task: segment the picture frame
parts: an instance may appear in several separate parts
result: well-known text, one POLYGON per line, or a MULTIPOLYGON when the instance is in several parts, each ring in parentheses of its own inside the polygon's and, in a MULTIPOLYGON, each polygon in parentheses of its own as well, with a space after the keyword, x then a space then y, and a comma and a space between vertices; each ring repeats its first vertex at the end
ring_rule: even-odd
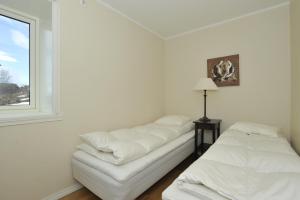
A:
POLYGON ((208 78, 212 78, 212 79, 218 87, 233 86, 239 86, 240 84, 240 73, 239 58, 239 54, 235 54, 237 55, 233 55, 215 58, 209 59, 207 61, 207 74, 208 78))

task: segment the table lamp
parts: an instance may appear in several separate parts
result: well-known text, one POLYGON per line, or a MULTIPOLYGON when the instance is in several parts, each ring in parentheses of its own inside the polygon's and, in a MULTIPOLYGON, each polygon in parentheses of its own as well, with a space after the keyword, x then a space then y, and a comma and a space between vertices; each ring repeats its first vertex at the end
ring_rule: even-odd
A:
POLYGON ((198 120, 206 122, 210 121, 206 114, 206 103, 207 91, 213 91, 218 90, 218 88, 211 78, 200 78, 200 79, 194 88, 194 91, 204 91, 204 116, 198 120))

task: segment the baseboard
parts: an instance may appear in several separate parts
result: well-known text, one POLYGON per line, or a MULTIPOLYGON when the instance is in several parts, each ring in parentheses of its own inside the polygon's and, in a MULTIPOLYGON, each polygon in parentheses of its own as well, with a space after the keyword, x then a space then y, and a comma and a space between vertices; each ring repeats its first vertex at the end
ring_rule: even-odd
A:
POLYGON ((40 200, 58 200, 63 197, 76 191, 82 188, 84 186, 80 185, 82 184, 76 183, 75 184, 61 190, 46 197, 40 200))

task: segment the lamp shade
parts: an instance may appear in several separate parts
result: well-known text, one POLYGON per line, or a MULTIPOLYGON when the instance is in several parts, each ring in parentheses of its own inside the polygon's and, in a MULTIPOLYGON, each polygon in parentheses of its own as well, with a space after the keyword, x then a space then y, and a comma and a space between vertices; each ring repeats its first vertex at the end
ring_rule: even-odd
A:
POLYGON ((200 79, 194 88, 195 91, 212 90, 218 90, 218 88, 211 78, 200 78, 200 79))

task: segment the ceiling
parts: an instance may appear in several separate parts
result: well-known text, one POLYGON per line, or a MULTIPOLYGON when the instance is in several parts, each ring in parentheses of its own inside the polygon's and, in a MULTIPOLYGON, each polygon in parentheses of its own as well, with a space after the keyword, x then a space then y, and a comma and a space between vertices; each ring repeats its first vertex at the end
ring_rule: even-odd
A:
POLYGON ((23 12, 32 16, 37 17, 45 21, 49 21, 51 20, 52 12, 51 2, 47 0, 0 0, 0 6, 2 5, 12 9, 15 10, 23 12))
POLYGON ((179 34, 227 20, 245 15, 254 12, 289 2, 289 0, 97 0, 101 3, 107 4, 115 10, 131 19, 141 25, 164 38, 168 38, 179 34))

